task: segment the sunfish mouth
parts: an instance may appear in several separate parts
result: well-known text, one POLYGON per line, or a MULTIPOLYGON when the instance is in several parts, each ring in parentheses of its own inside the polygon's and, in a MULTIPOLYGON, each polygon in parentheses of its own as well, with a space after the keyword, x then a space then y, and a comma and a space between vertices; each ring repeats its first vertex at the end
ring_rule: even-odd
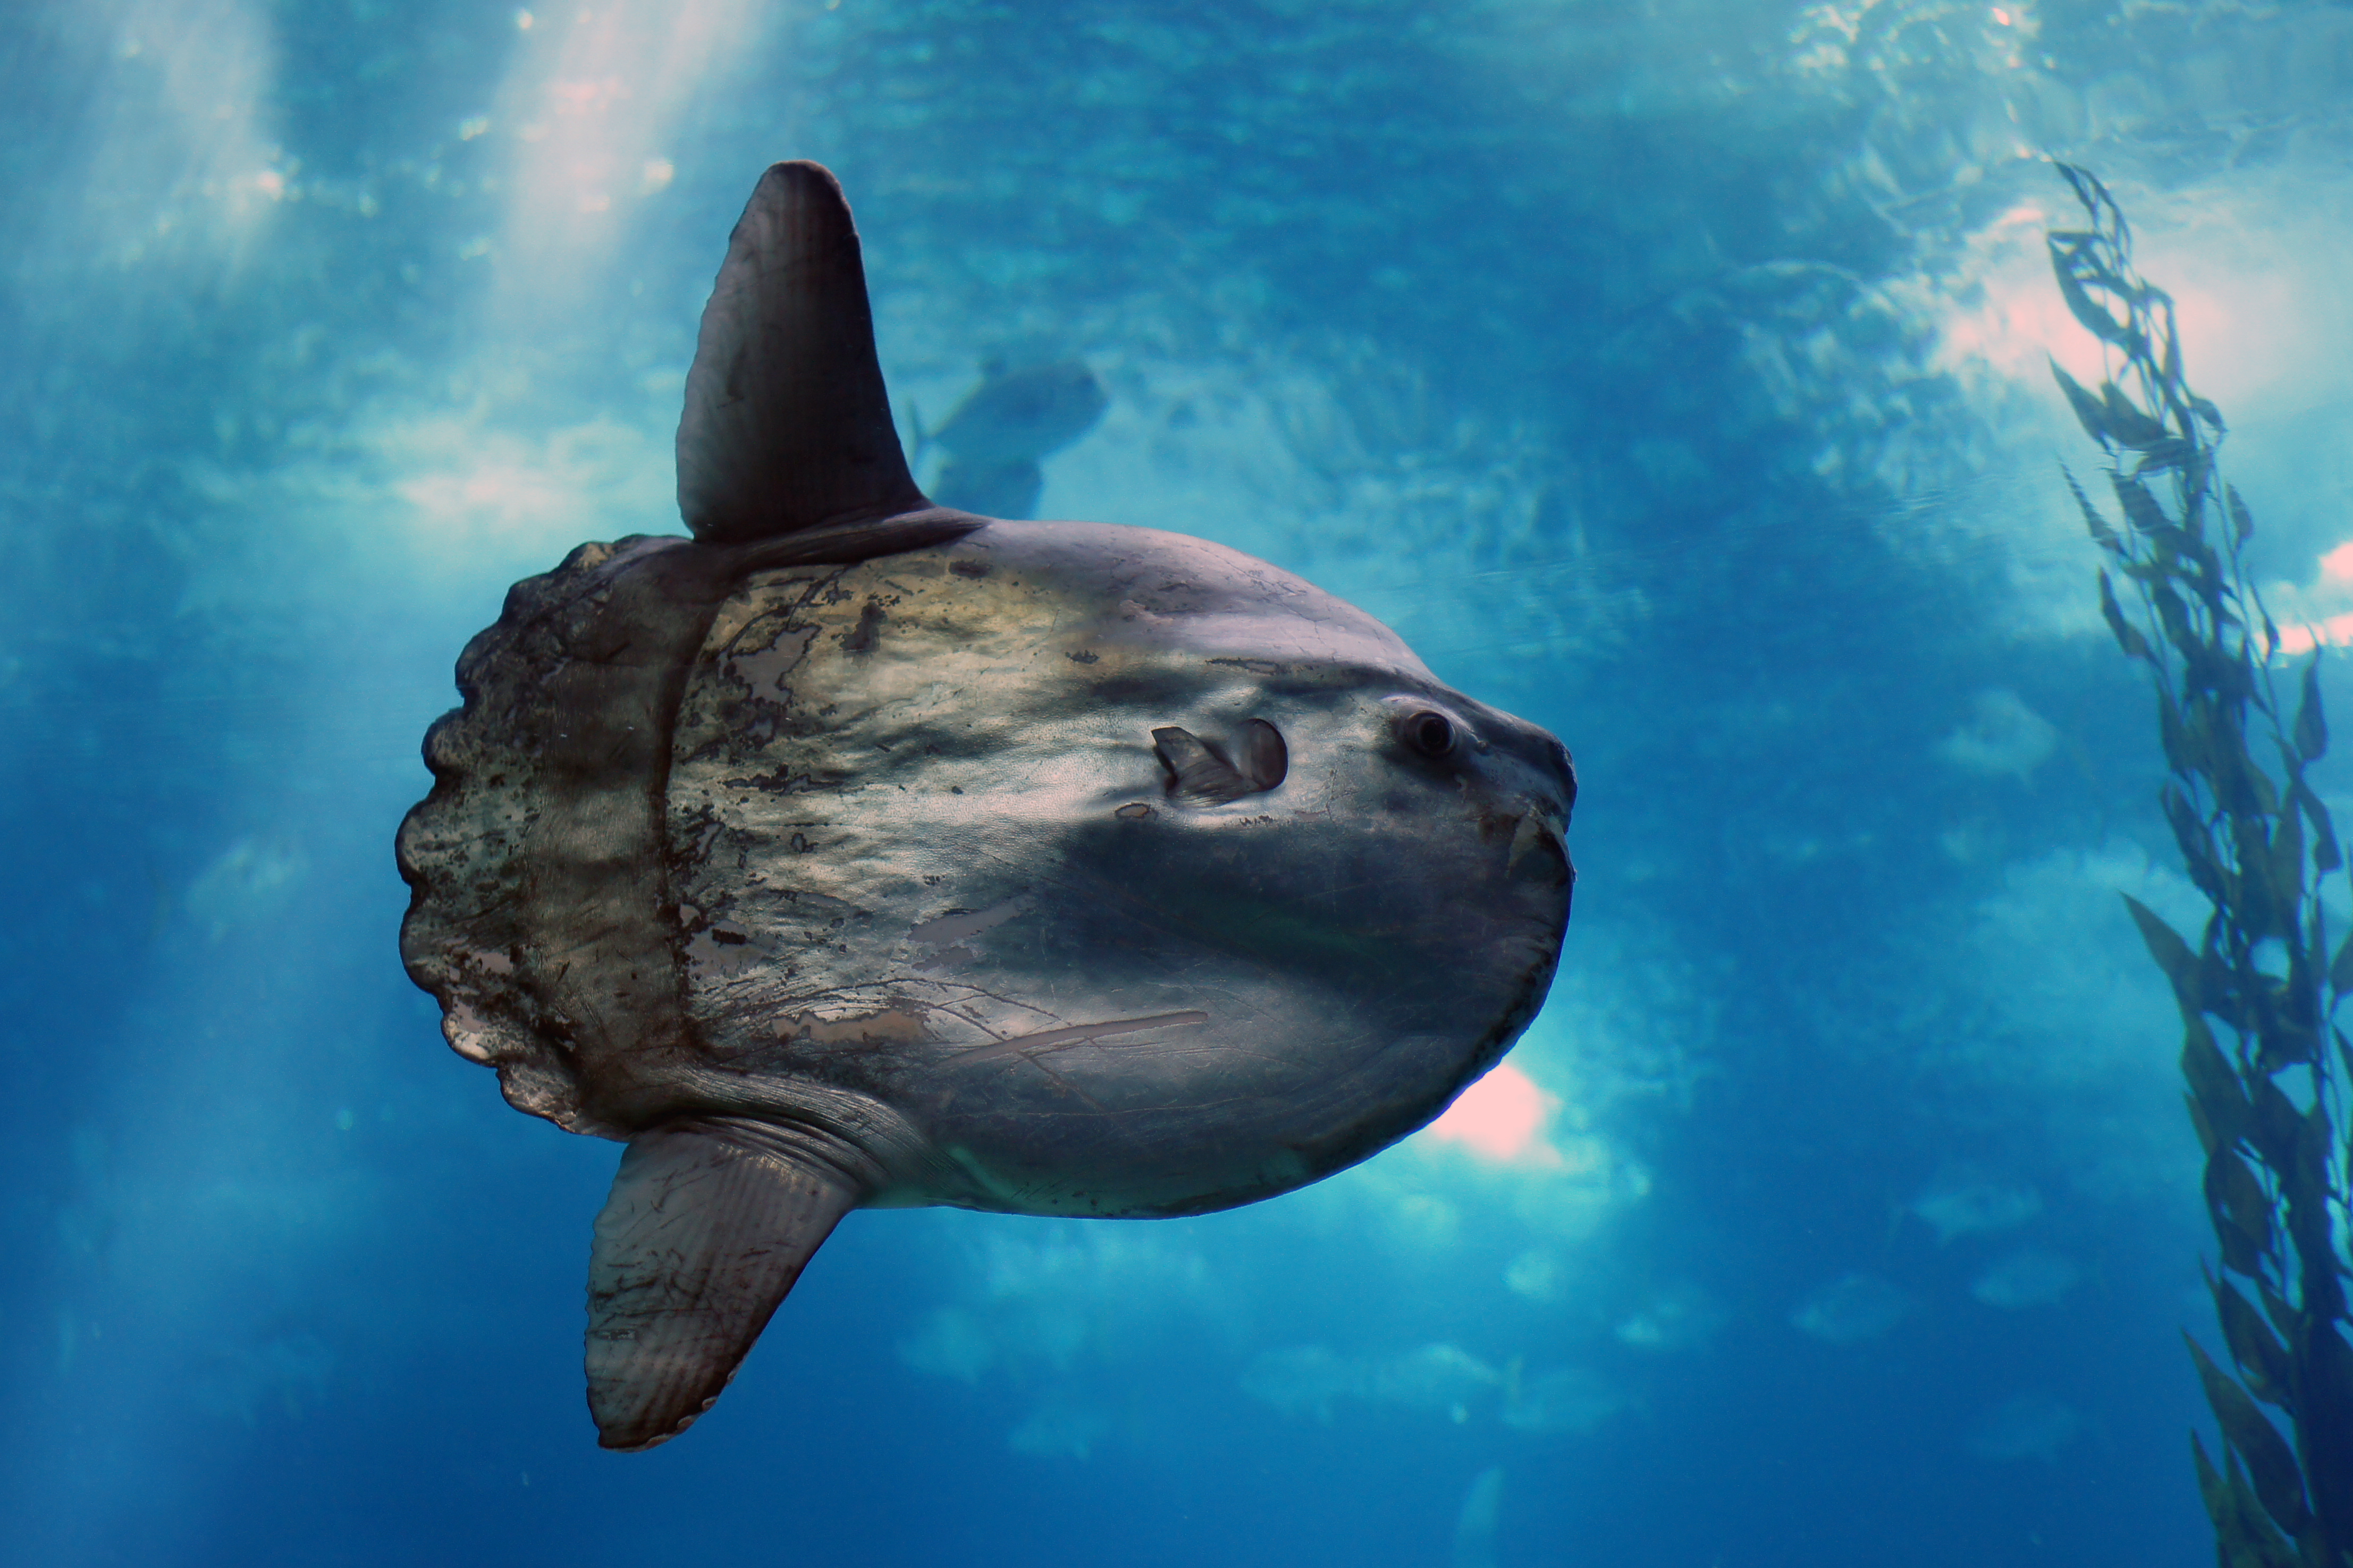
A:
POLYGON ((1507 879, 1543 888, 1574 887, 1575 870, 1565 846, 1565 824, 1546 807, 1531 803, 1514 829, 1506 856, 1505 873, 1507 879))
POLYGON ((1111 1020, 1094 1024, 1075 1026, 1038 1032, 960 1051, 947 1058, 944 1065, 954 1066, 1068 1048, 1110 1037, 1164 1028, 1206 1025, 1209 1020, 1208 1013, 1196 1009, 1140 1017, 1111 1020))

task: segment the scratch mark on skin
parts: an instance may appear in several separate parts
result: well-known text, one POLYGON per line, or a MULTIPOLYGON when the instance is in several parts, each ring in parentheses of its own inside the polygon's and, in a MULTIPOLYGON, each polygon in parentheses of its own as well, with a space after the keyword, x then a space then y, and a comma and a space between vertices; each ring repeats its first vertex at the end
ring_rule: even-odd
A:
POLYGON ((1068 1047, 1105 1037, 1162 1027, 1201 1026, 1209 1021, 1208 1013, 1197 1010, 1187 1011, 1060 1028, 1010 1038, 954 1054, 942 1065, 953 1066, 1068 1047))
POLYGON ((1093 1112, 1108 1114, 1108 1109, 1070 1082, 1045 1062, 1035 1056, 1027 1056, 1023 1058, 1046 1076, 1049 1080, 1064 1093, 1079 1100, 1093 1112))
MULTIPOLYGON (((1179 1108, 1176 1102, 1135 1106, 1114 1109, 1097 1107, 1090 1111, 1063 1108, 1041 1108, 1033 1113, 1073 1121, 1099 1120, 1117 1121, 1179 1108)), ((1280 1102, 1281 1096, 1273 1094, 1247 1094, 1181 1102, 1184 1109, 1198 1106, 1213 1110, 1259 1106, 1280 1102)))
POLYGON ((1155 1047, 1155 1058, 1163 1062, 1188 1059, 1228 1061, 1236 1060, 1257 1062, 1279 1068, 1293 1068, 1297 1065, 1279 1057, 1237 1046, 1208 1046, 1183 1048, 1168 1046, 1155 1047))
POLYGON ((909 931, 909 939, 918 944, 943 947, 975 938, 1035 908, 1038 900, 1029 894, 1019 894, 980 911, 958 911, 917 924, 909 931))

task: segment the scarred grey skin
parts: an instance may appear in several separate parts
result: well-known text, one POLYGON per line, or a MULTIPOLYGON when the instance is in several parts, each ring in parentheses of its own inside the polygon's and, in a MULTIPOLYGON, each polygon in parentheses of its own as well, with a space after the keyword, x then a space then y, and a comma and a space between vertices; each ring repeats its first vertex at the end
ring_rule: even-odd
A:
POLYGON ((851 1206, 933 1204, 1045 1215, 1140 1216, 1196 1213, 1271 1196, 1356 1162, 1423 1124, 1505 1050, 1541 1004, 1559 952, 1573 879, 1563 841, 1576 781, 1552 735, 1447 689, 1380 623, 1285 572, 1214 543, 1155 531, 1090 523, 997 521, 930 507, 907 478, 890 431, 847 208, 823 170, 788 163, 769 172, 738 230, 705 324, 680 438, 681 501, 696 535, 587 546, 515 593, 459 667, 467 703, 427 736, 437 788, 403 826, 400 862, 416 892, 402 946, 412 974, 442 1002, 451 1045, 494 1068, 519 1108, 630 1145, 598 1229, 591 1272, 590 1403, 607 1447, 650 1447, 707 1409, 832 1224, 851 1206))

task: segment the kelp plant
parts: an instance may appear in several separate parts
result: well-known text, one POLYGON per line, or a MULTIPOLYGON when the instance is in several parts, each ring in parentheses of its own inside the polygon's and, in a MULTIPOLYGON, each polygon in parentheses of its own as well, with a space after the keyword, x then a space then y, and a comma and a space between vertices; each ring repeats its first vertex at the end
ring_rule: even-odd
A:
POLYGON ((2073 316, 2104 342, 2108 374, 2095 392, 2052 366, 2084 429, 2102 446, 2121 527, 2067 475, 2092 535, 2109 560, 2098 577, 2103 615, 2126 656, 2147 666, 2170 776, 2158 794, 2189 875, 2211 909, 2195 946, 2139 901, 2124 900, 2180 1005, 2188 1110, 2205 1154, 2204 1192, 2221 1264, 2208 1277, 2230 1365, 2222 1366, 2191 1337, 2188 1348, 2223 1438, 2220 1467, 2193 1432, 2196 1471, 2223 1568, 2353 1568, 2353 1343, 2348 1343, 2347 1101, 2353 1047, 2333 1016, 2353 988, 2353 937, 2330 952, 2321 887, 2346 861, 2329 814, 2306 776, 2328 746, 2315 652, 2303 669, 2292 718, 2274 688, 2283 641, 2244 565, 2253 518, 2216 466, 2224 419, 2186 384, 2171 299, 2137 274, 2124 215, 2096 177, 2061 163, 2088 225, 2047 236, 2058 285, 2073 316), (2130 586, 2122 604, 2110 569, 2130 586))

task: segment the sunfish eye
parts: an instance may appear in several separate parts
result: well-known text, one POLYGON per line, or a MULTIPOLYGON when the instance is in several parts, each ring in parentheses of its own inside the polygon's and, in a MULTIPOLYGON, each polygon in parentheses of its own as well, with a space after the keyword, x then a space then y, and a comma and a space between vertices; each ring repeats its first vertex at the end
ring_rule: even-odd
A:
POLYGON ((1401 737, 1411 749, 1431 759, 1444 758, 1454 750, 1459 737, 1458 727, 1446 715, 1431 710, 1420 710, 1407 716, 1399 726, 1401 737))

